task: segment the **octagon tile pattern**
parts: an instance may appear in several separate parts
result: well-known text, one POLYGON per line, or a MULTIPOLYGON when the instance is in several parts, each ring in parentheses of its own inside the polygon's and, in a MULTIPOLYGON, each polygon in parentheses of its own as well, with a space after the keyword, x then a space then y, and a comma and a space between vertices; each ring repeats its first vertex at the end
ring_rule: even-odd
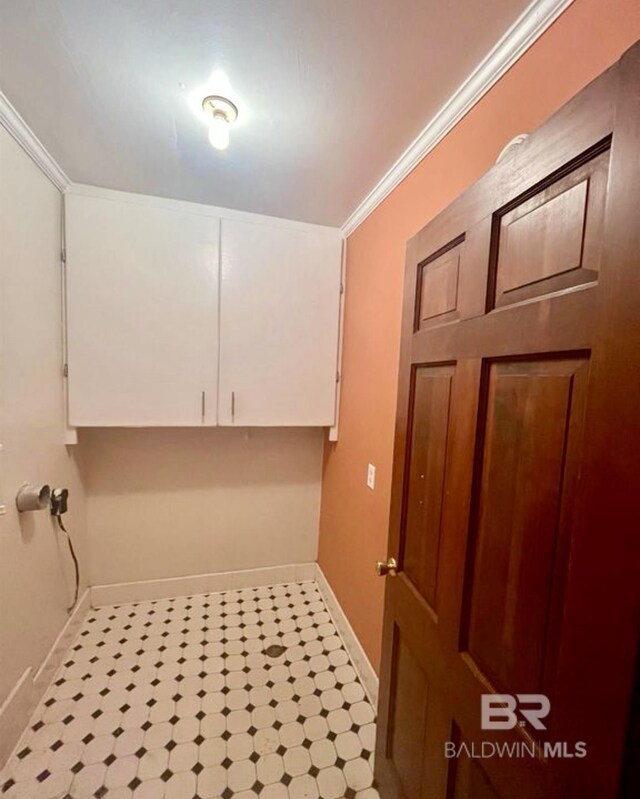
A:
POLYGON ((304 582, 108 607, 90 611, 78 636, 0 778, 0 797, 9 799, 253 799, 379 799, 372 777, 376 717, 314 582, 304 582))

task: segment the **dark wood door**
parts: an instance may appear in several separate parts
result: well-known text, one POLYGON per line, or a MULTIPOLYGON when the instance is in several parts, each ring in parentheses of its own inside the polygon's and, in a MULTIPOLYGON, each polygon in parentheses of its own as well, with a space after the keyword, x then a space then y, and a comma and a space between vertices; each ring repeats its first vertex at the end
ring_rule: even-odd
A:
POLYGON ((383 799, 610 798, 617 794, 633 678, 638 622, 640 479, 640 46, 634 47, 616 65, 594 81, 408 243, 389 550, 399 560, 398 576, 387 578, 376 773, 383 799), (504 730, 482 725, 482 695, 500 694, 514 713, 502 715, 504 730))

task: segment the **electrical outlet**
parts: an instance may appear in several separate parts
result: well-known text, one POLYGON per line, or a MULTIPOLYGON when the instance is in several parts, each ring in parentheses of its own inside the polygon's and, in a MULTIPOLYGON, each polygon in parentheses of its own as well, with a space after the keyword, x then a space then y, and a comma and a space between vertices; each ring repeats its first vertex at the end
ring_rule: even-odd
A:
POLYGON ((375 487, 376 467, 372 464, 368 464, 367 477, 367 486, 373 491, 375 487))

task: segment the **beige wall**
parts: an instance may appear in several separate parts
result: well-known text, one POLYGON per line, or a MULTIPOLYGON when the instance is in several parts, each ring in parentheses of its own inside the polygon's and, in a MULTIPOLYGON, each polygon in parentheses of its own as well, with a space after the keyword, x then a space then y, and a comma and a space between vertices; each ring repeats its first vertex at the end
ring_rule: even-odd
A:
POLYGON ((322 431, 315 429, 187 429, 81 429, 78 449, 83 478, 87 489, 90 565, 90 583, 100 584, 252 568, 316 560, 317 548, 322 458, 322 431))
POLYGON ((0 702, 4 700, 28 666, 37 669, 65 623, 73 589, 73 570, 66 545, 47 512, 18 515, 13 501, 20 485, 25 481, 44 482, 70 488, 70 511, 67 518, 83 568, 85 562, 85 502, 73 453, 64 446, 64 407, 61 365, 60 194, 12 138, 0 126, 0 443, 0 504, 6 505, 6 513, 0 516, 0 702))

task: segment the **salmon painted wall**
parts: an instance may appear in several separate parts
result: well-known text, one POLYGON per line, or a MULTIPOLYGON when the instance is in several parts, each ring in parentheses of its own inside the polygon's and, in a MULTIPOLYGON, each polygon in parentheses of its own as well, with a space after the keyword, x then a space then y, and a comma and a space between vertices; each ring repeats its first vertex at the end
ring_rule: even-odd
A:
POLYGON ((374 560, 385 558, 389 509, 405 242, 491 166, 506 142, 521 132, 532 131, 640 38, 640 0, 576 0, 470 112, 358 228, 348 239, 344 340, 339 443, 325 445, 320 528, 319 563, 376 670, 380 658, 384 581, 374 576, 374 560), (375 491, 366 488, 366 472, 369 461, 377 466, 375 491))

